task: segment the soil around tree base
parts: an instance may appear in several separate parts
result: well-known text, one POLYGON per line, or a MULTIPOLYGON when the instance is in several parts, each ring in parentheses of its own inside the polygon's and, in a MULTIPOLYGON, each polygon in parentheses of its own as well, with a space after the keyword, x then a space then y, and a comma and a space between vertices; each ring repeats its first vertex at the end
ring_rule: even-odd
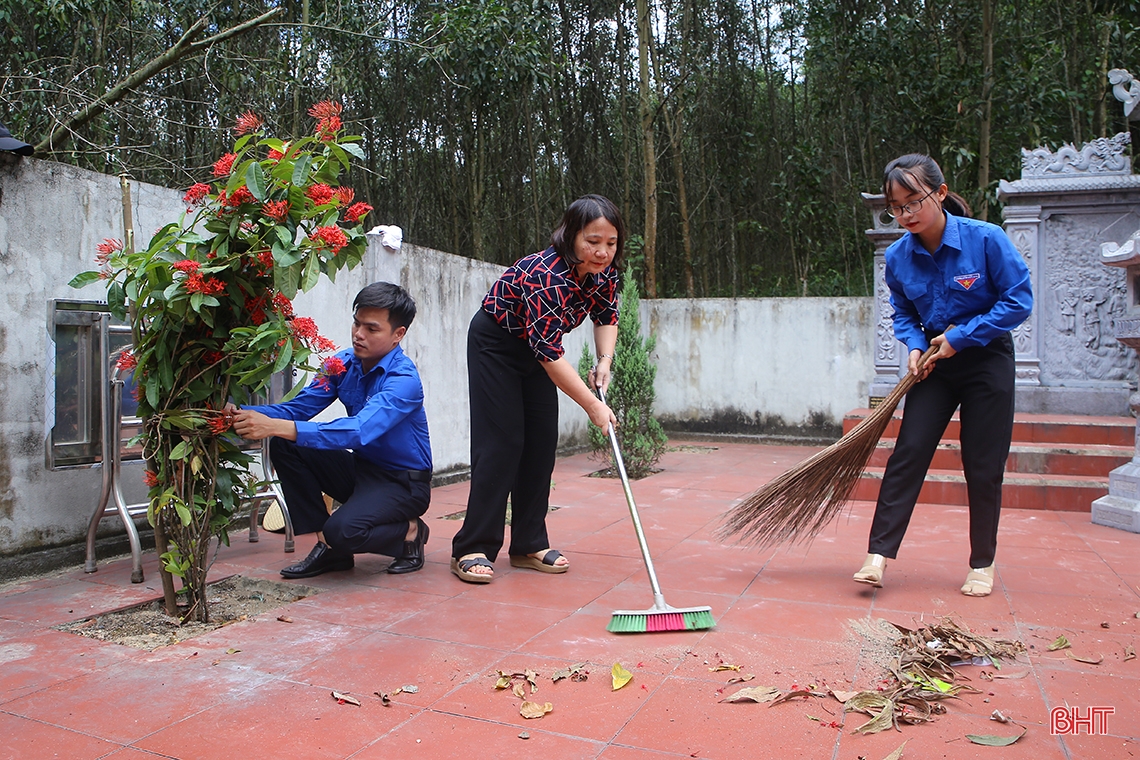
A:
POLYGON ((57 630, 149 651, 183 641, 277 608, 319 592, 317 588, 302 585, 238 576, 231 576, 208 585, 207 593, 210 622, 181 621, 166 614, 161 598, 131 607, 56 626, 57 630))

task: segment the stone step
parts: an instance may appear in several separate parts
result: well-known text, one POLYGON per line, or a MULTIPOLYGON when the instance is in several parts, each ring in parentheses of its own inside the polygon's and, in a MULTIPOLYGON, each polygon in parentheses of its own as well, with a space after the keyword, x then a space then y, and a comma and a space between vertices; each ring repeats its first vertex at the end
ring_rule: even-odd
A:
MULTIPOLYGON (((1085 476, 1106 478, 1111 470, 1131 460, 1134 452, 1133 446, 1088 446, 1078 447, 1058 445, 1053 446, 1019 443, 1015 442, 1011 447, 1006 466, 1006 472, 1085 476)), ((962 466, 960 444, 957 440, 944 440, 936 452, 931 465, 932 469, 961 471, 962 466)), ((873 467, 885 467, 895 443, 894 438, 881 440, 867 464, 873 467)))
MULTIPOLYGON (((1103 477, 1006 472, 1002 493, 1002 505, 1006 508, 1090 512, 1092 501, 1108 494, 1108 473, 1103 477)), ((930 469, 917 500, 922 503, 966 505, 968 501, 965 479, 960 470, 930 469)), ((883 473, 883 467, 868 467, 852 494, 852 499, 876 502, 883 473)))
MULTIPOLYGON (((1014 443, 1051 444, 1061 444, 1078 448, 1091 445, 1134 447, 1136 422, 1132 417, 1113 417, 1074 415, 1034 414, 1016 414, 1014 423, 1013 438, 1014 443)), ((869 409, 855 409, 846 415, 843 425, 844 435, 863 419, 873 412, 869 409)), ((896 438, 902 413, 896 409, 884 433, 884 438, 896 438)), ((957 441, 959 436, 959 416, 955 414, 947 428, 943 439, 957 441)))

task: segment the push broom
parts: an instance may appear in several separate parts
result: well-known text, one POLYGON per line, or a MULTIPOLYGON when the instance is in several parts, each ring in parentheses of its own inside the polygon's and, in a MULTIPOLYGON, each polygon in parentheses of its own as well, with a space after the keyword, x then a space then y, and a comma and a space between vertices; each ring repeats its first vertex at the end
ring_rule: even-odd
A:
MULTIPOLYGON (((673 608, 667 604, 661 591, 634 499, 613 424, 607 424, 607 430, 633 524, 654 596, 654 606, 645 610, 618 610, 613 612, 606 630, 617 633, 634 633, 708 629, 715 624, 710 607, 673 608)), ((605 403, 604 393, 599 389, 599 397, 605 403)))
POLYGON ((739 534, 738 542, 757 546, 774 545, 789 540, 794 543, 810 541, 839 513, 850 497, 896 408, 903 397, 918 380, 927 361, 938 348, 932 345, 918 361, 918 375, 909 372, 873 412, 836 443, 808 458, 753 493, 726 514, 718 534, 722 540, 739 534))

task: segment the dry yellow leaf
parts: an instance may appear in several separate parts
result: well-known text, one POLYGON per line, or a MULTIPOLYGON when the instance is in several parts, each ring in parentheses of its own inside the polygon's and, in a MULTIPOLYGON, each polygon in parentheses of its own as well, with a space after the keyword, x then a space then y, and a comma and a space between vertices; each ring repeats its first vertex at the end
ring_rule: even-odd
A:
POLYGON ((616 691, 624 686, 632 680, 632 674, 628 671, 619 663, 614 663, 611 670, 612 676, 612 690, 616 691))
POLYGON ((520 715, 525 718, 530 719, 537 719, 542 717, 553 710, 553 705, 549 702, 542 704, 529 701, 523 701, 520 707, 520 715))
POLYGON ((523 686, 520 682, 514 685, 512 690, 515 696, 521 698, 525 698, 525 691, 523 686))

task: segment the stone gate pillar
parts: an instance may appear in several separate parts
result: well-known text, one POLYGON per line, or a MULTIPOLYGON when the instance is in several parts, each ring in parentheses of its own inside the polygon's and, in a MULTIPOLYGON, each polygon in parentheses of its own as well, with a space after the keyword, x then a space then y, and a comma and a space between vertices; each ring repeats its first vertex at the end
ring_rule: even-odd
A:
POLYGON ((891 318, 893 311, 889 298, 889 291, 885 282, 885 249, 904 233, 895 220, 885 214, 886 204, 885 197, 881 194, 862 193, 863 204, 872 212, 872 228, 864 232, 874 245, 874 323, 875 327, 874 348, 875 374, 869 390, 869 406, 873 407, 891 392, 905 372, 906 356, 902 346, 894 337, 891 318))

